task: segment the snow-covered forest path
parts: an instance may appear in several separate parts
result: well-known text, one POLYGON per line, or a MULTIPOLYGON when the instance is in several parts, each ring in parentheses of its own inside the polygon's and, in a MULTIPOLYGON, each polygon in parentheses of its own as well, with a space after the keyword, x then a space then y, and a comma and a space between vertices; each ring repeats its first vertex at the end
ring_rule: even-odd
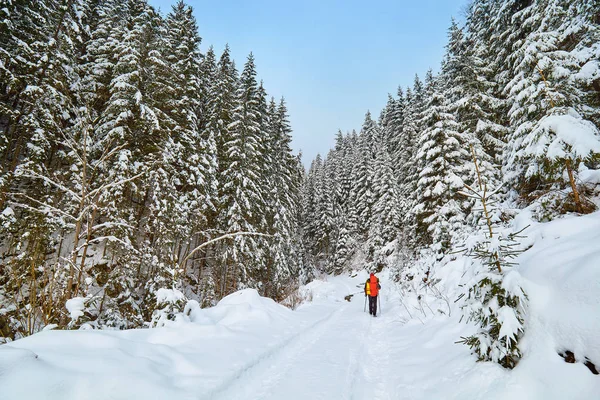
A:
MULTIPOLYGON (((335 278, 326 287, 316 289, 328 299, 301 309, 299 313, 309 312, 317 320, 306 329, 283 340, 281 344, 269 348, 256 360, 240 367, 238 371, 222 381, 215 389, 206 395, 206 399, 255 399, 260 400, 295 399, 340 399, 367 400, 410 399, 427 398, 454 383, 453 376, 460 374, 473 367, 472 361, 463 362, 465 350, 464 346, 455 346, 455 351, 448 351, 447 345, 458 338, 461 325, 454 324, 454 329, 447 330, 446 324, 423 325, 422 323, 406 325, 395 298, 387 296, 384 288, 382 294, 383 312, 376 318, 371 317, 365 310, 364 296, 360 293, 353 296, 350 302, 343 301, 343 293, 350 294, 360 291, 361 282, 357 279, 335 278), (436 376, 432 379, 433 370, 436 376)), ((382 281, 385 288, 389 282, 382 281)))

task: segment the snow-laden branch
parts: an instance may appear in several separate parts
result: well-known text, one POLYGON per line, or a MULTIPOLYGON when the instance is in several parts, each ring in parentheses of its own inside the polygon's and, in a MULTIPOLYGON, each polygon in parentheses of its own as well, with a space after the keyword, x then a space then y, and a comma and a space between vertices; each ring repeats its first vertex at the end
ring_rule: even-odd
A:
POLYGON ((191 257, 195 253, 205 247, 216 242, 223 240, 237 237, 242 236, 251 236, 268 237, 272 237, 272 235, 265 234, 261 233, 249 232, 232 232, 234 233, 229 233, 207 241, 198 246, 189 252, 187 256, 181 261, 180 265, 182 268, 191 257))
MULTIPOLYGON (((106 235, 108 236, 103 236, 95 238, 89 240, 88 244, 97 243, 101 242, 105 240, 109 242, 114 242, 122 244, 124 247, 131 251, 132 251, 137 254, 141 254, 141 252, 133 247, 132 244, 117 237, 112 235, 106 235)), ((84 247, 85 243, 83 245, 78 248, 78 250, 84 247)))
POLYGON ((48 204, 49 203, 42 202, 22 193, 9 193, 12 195, 22 197, 35 203, 41 206, 46 208, 46 210, 41 209, 37 209, 21 203, 15 202, 9 202, 17 207, 28 209, 28 210, 44 214, 48 214, 49 212, 53 212, 62 215, 75 221, 77 221, 76 217, 66 212, 48 204))
POLYGON ((78 201, 81 201, 81 196, 65 186, 42 174, 40 174, 32 170, 22 170, 19 174, 19 176, 35 179, 40 179, 61 190, 66 193, 68 193, 72 196, 78 201))
POLYGON ((128 178, 119 181, 104 185, 100 187, 89 192, 88 195, 89 197, 93 197, 100 192, 108 189, 114 187, 119 186, 132 181, 142 176, 148 172, 148 170, 145 170, 140 173, 128 178))
POLYGON ((97 164, 99 165, 106 161, 108 159, 121 150, 125 148, 130 144, 126 142, 116 147, 109 151, 105 151, 105 152, 98 161, 97 164))

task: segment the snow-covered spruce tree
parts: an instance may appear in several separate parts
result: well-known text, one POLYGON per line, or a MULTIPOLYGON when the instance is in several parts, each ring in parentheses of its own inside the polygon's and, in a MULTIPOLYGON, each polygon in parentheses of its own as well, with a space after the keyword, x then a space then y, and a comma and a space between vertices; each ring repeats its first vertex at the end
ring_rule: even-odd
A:
POLYGON ((312 265, 317 265, 318 254, 319 252, 317 243, 318 213, 318 204, 317 191, 321 186, 319 181, 323 164, 321 155, 317 154, 310 167, 306 178, 304 182, 302 200, 302 221, 303 241, 305 248, 307 261, 312 265))
MULTIPOLYGON (((228 159, 225 149, 225 143, 230 137, 229 125, 232 121, 233 112, 236 106, 236 91, 238 83, 238 76, 234 64, 231 59, 229 46, 226 46, 217 64, 211 47, 207 53, 202 64, 203 80, 207 86, 205 87, 206 99, 203 103, 202 125, 204 129, 202 135, 210 143, 214 143, 214 149, 208 153, 214 163, 217 173, 217 179, 212 191, 216 208, 214 214, 208 216, 211 221, 210 226, 214 227, 213 235, 217 232, 225 232, 224 220, 223 216, 225 212, 223 201, 224 179, 224 169, 227 165, 228 159)), ((225 283, 225 271, 220 262, 213 264, 206 264, 201 273, 199 286, 201 293, 203 306, 211 304, 224 295, 225 283)), ((220 242, 206 248, 206 257, 218 258, 228 243, 220 242)))
POLYGON ((323 163, 323 167, 317 181, 316 190, 317 218, 315 222, 316 244, 317 256, 322 270, 331 273, 332 260, 338 233, 336 224, 337 216, 337 204, 335 203, 336 193, 336 188, 335 175, 333 166, 335 161, 331 151, 323 163))
POLYGON ((357 245, 356 240, 358 230, 356 210, 350 196, 353 185, 352 178, 352 173, 354 154, 352 139, 350 135, 344 136, 339 130, 336 139, 336 144, 333 153, 335 157, 333 166, 336 185, 335 197, 334 200, 337 208, 335 225, 337 229, 334 252, 332 263, 332 269, 335 274, 340 274, 347 268, 356 250, 357 245))
MULTIPOLYGON (((451 83, 444 88, 443 96, 448 102, 447 111, 455 116, 457 124, 456 128, 462 139, 474 152, 479 164, 478 168, 481 176, 489 180, 488 185, 498 186, 500 178, 498 166, 494 162, 494 158, 497 149, 502 149, 502 142, 497 135, 503 128, 490 120, 494 119, 493 110, 485 108, 494 103, 487 96, 487 87, 481 83, 484 79, 479 78, 482 74, 480 62, 473 52, 473 46, 469 46, 462 30, 453 19, 449 32, 449 40, 445 57, 442 64, 442 75, 446 81, 451 83), (492 153, 488 153, 483 143, 488 143, 487 147, 492 153)), ((463 154, 463 162, 462 177, 463 181, 474 181, 477 172, 463 154)), ((473 202, 463 201, 461 207, 468 221, 472 225, 470 209, 473 202)))
POLYGON ((358 137, 357 150, 355 154, 355 162, 352 173, 352 180, 354 183, 350 196, 352 202, 356 210, 358 233, 362 236, 363 240, 367 238, 374 200, 373 199, 373 183, 374 151, 373 146, 375 138, 380 136, 379 129, 376 123, 372 118, 370 112, 367 112, 361 131, 358 137))
POLYGON ((399 214, 400 210, 399 197, 393 172, 392 160, 389 153, 387 144, 385 140, 379 140, 375 147, 375 152, 374 169, 376 173, 373 184, 374 203, 370 222, 369 223, 369 237, 368 241, 369 249, 369 253, 373 253, 397 238, 400 218, 399 214))
MULTIPOLYGON (((507 182, 513 187, 517 188, 522 200, 526 203, 569 185, 569 179, 562 180, 541 165, 540 159, 534 159, 523 150, 526 145, 524 141, 544 118, 557 112, 554 107, 562 109, 572 108, 585 119, 597 116, 597 103, 586 95, 599 70, 596 62, 598 50, 588 41, 598 37, 598 25, 593 23, 594 13, 589 2, 577 1, 548 0, 524 4, 514 1, 508 2, 513 5, 497 11, 495 26, 510 19, 513 23, 500 29, 505 47, 513 50, 507 57, 502 83, 505 95, 514 100, 509 111, 511 134, 504 156, 504 172, 507 182)), ((575 194, 577 190, 573 185, 570 190, 575 194)), ((565 163, 564 168, 570 170, 570 166, 565 163)), ((548 210, 552 213, 564 210, 548 210)), ((581 207, 576 204, 575 208, 581 211, 581 207)))
MULTIPOLYGON (((584 119, 574 108, 554 108, 552 114, 546 116, 539 121, 531 132, 524 138, 523 143, 524 148, 521 153, 524 157, 536 161, 528 169, 525 176, 528 177, 542 173, 547 177, 556 177, 555 180, 562 180, 563 173, 566 172, 568 182, 570 186, 574 202, 574 211, 581 213, 590 212, 596 209, 594 204, 588 201, 584 202, 579 193, 576 182, 575 174, 581 163, 596 164, 600 158, 600 132, 594 123, 584 119)), ((567 205, 562 207, 566 211, 571 211, 567 205)))
MULTIPOLYGON (((254 58, 251 53, 243 69, 236 95, 236 107, 233 112, 232 121, 227 128, 229 134, 224 144, 225 157, 222 178, 223 182, 221 202, 223 209, 223 226, 225 232, 258 232, 263 223, 261 210, 265 210, 265 203, 260 185, 261 172, 259 159, 262 151, 261 144, 256 74, 254 58)), ((258 279, 264 266, 263 251, 260 241, 252 237, 233 238, 223 252, 222 258, 225 269, 223 295, 230 293, 244 287, 253 286, 259 283, 258 279)))
POLYGON ((348 228, 347 216, 343 214, 338 218, 339 226, 334 252, 332 264, 332 270, 334 274, 341 274, 347 266, 353 251, 353 247, 356 245, 348 228))
POLYGON ((291 141, 291 127, 285 99, 282 98, 276 110, 275 125, 279 146, 279 156, 275 161, 280 167, 280 192, 278 196, 283 206, 279 211, 281 215, 281 228, 277 229, 283 240, 282 256, 278 270, 277 280, 282 284, 287 284, 298 277, 298 272, 302 264, 298 261, 300 237, 298 237, 300 206, 300 192, 303 176, 303 168, 300 158, 292 154, 291 141))
POLYGON ((426 82, 427 86, 426 93, 428 99, 425 110, 421 118, 421 123, 424 128, 418 140, 418 151, 416 155, 420 166, 419 179, 417 185, 417 205, 415 209, 417 220, 417 233, 423 242, 434 245, 437 252, 444 253, 450 248, 451 232, 460 225, 464 224, 464 218, 457 192, 463 185, 463 179, 468 169, 468 154, 463 147, 468 143, 468 139, 458 131, 458 125, 454 116, 448 108, 448 99, 444 97, 444 83, 440 80, 444 77, 433 78, 430 70, 426 82))
MULTIPOLYGON (((198 48, 200 42, 195 21, 190 8, 179 2, 160 26, 160 34, 151 53, 148 69, 153 79, 148 83, 151 101, 159 120, 160 129, 168 131, 148 183, 146 225, 147 249, 144 253, 152 255, 153 262, 151 278, 146 285, 147 296, 152 297, 158 288, 180 289, 188 298, 197 299, 201 297, 194 286, 198 281, 202 262, 193 258, 181 265, 180 260, 186 256, 186 252, 210 238, 207 232, 210 227, 209 216, 214 214, 216 169, 209 151, 215 147, 202 136, 199 118, 204 90, 201 80, 201 55, 198 48)), ((148 307, 154 302, 147 299, 148 307)))
MULTIPOLYGON (((495 57, 496 52, 503 49, 496 49, 498 45, 494 36, 494 30, 490 29, 490 14, 493 10, 494 2, 487 0, 476 0, 471 4, 466 23, 464 39, 456 41, 458 46, 449 44, 449 50, 456 46, 460 53, 459 61, 464 71, 462 84, 469 95, 461 104, 459 111, 459 123, 466 124, 472 130, 486 152, 494 163, 500 165, 508 133, 507 100, 500 94, 499 76, 506 73, 499 67, 500 60, 495 57)), ((461 35, 457 35, 456 39, 461 39, 461 35)))
POLYGON ((297 278, 298 270, 297 257, 298 251, 295 237, 298 226, 299 190, 298 181, 296 176, 298 172, 297 160, 291 153, 291 128, 289 124, 285 102, 283 98, 277 107, 272 99, 267 114, 268 124, 263 128, 266 138, 265 151, 266 165, 263 169, 264 177, 263 187, 269 191, 264 195, 268 208, 266 227, 266 231, 273 236, 268 245, 266 261, 266 274, 263 280, 265 286, 264 291, 265 295, 275 298, 281 298, 293 279, 297 278))
MULTIPOLYGON (((381 124, 387 138, 390 154, 395 162, 394 167, 394 171, 402 169, 403 165, 402 160, 407 158, 406 155, 411 153, 412 147, 412 141, 404 131, 407 104, 405 94, 400 86, 397 90, 397 98, 389 97, 388 101, 385 124, 381 124)), ((397 183, 401 183, 399 177, 397 177, 397 183)))
MULTIPOLYGON (((156 258, 162 243, 170 242, 167 215, 159 219, 161 202, 157 201, 169 186, 168 164, 163 150, 168 142, 169 130, 175 123, 164 110, 162 100, 167 100, 166 82, 169 74, 164 62, 162 36, 164 32, 163 20, 144 0, 130 0, 124 4, 124 21, 111 32, 117 43, 114 50, 118 53, 109 89, 110 97, 100 117, 95 147, 115 149, 116 156, 103 167, 105 175, 116 182, 138 176, 126 185, 115 187, 105 195, 111 218, 123 221, 120 225, 114 227, 116 237, 126 237, 125 243, 132 243, 137 252, 121 247, 122 243, 112 243, 109 247, 117 262, 123 266, 116 277, 109 279, 106 299, 112 312, 107 323, 122 326, 139 326, 147 316, 144 305, 152 296, 145 284, 152 281, 154 274, 168 280, 165 257, 156 258)), ((171 199, 165 202, 175 204, 171 199)))
POLYGON ((422 129, 420 125, 420 119, 424 106, 424 89, 421 81, 419 77, 415 75, 413 89, 407 88, 405 97, 406 99, 406 107, 404 115, 404 123, 399 151, 395 156, 394 160, 396 164, 395 171, 399 184, 399 194, 403 200, 401 203, 402 229, 402 241, 408 249, 414 249, 423 244, 418 235, 415 234, 417 224, 415 212, 415 208, 417 204, 417 184, 419 177, 419 161, 416 156, 417 152, 417 143, 418 137, 422 129))
POLYGON ((57 187, 32 175, 55 176, 55 182, 69 186, 70 172, 62 167, 70 161, 70 155, 65 155, 64 144, 72 134, 76 99, 72 90, 77 84, 77 57, 84 41, 82 17, 87 11, 83 1, 65 2, 41 1, 30 4, 11 3, 2 11, 10 13, 10 21, 5 21, 5 31, 0 45, 2 53, 2 94, 0 101, 0 134, 6 141, 2 154, 0 178, 0 214, 15 217, 4 219, 0 232, 4 248, 8 257, 5 272, 5 286, 11 293, 12 303, 10 317, 14 335, 28 335, 59 319, 61 303, 69 289, 64 269, 58 266, 55 250, 62 242, 61 235, 52 235, 69 229, 71 223, 66 216, 44 211, 44 204, 50 204, 53 211, 68 206, 70 199, 64 202, 57 187))
MULTIPOLYGON (((222 171, 221 169, 224 164, 224 141, 228 134, 227 126, 231 123, 231 119, 235 102, 235 90, 237 83, 237 74, 230 58, 229 47, 226 47, 218 63, 212 45, 205 55, 201 65, 201 77, 204 96, 201 100, 201 107, 198 118, 202 139, 208 146, 203 156, 211 167, 212 173, 208 176, 213 178, 211 182, 205 182, 207 194, 215 208, 214 210, 207 210, 207 224, 209 228, 206 233, 212 236, 222 230, 221 221, 219 216, 222 212, 219 193, 221 189, 220 184, 222 171)), ((211 262, 222 249, 223 243, 217 243, 207 247, 197 254, 199 261, 198 281, 197 285, 202 306, 214 305, 221 292, 221 283, 222 272, 215 263, 211 262)))
POLYGON ((518 280, 519 275, 510 270, 513 265, 510 261, 520 253, 518 238, 520 233, 511 232, 501 225, 497 206, 500 187, 490 186, 479 169, 478 161, 472 148, 473 161, 477 172, 477 177, 473 186, 465 185, 466 191, 460 193, 475 200, 477 207, 481 207, 480 229, 477 235, 470 238, 466 244, 465 255, 474 259, 469 279, 465 286, 468 290, 462 309, 468 321, 474 321, 479 327, 478 332, 465 338, 460 341, 470 347, 477 356, 479 361, 492 361, 512 370, 522 356, 518 341, 523 336, 527 297, 518 280))

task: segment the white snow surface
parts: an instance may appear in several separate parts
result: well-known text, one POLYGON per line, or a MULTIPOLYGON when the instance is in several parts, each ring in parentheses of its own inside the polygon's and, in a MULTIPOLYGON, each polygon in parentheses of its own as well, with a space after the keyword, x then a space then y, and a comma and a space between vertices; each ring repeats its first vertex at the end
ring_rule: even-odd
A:
MULTIPOLYGON (((381 313, 376 319, 362 311, 365 304, 361 289, 368 275, 362 271, 350 276, 328 277, 312 282, 301 289, 313 299, 292 311, 248 289, 231 294, 213 308, 201 309, 193 302, 189 303, 185 314, 161 328, 120 331, 44 331, 27 338, 0 346, 0 400, 183 399, 461 399, 517 399, 538 400, 599 398, 600 376, 593 375, 581 362, 567 364, 556 352, 569 349, 581 361, 586 357, 600 366, 600 212, 582 217, 569 217, 545 224, 533 223, 526 209, 516 219, 516 229, 531 224, 525 233, 532 247, 519 258, 520 263, 509 280, 519 281, 528 293, 530 303, 522 347, 525 357, 511 372, 491 363, 477 363, 467 347, 455 342, 475 331, 473 327, 460 322, 459 303, 452 302, 452 318, 445 315, 416 319, 409 318, 411 299, 402 299, 385 271, 381 275, 381 313), (356 292, 349 303, 343 297, 356 292)), ((465 263, 453 262, 445 266, 446 285, 459 279, 465 263)))

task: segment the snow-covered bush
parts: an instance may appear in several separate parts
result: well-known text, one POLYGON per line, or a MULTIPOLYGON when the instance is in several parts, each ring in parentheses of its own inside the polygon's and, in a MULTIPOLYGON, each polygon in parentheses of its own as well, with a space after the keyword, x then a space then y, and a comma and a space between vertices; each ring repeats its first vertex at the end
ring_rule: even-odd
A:
POLYGON ((183 293, 176 289, 167 289, 161 288, 156 293, 156 308, 153 312, 150 327, 154 328, 166 326, 165 325, 167 321, 174 321, 177 315, 183 313, 187 300, 183 293))
POLYGON ((82 297, 75 297, 67 300, 65 306, 69 313, 70 319, 68 326, 70 328, 74 327, 77 323, 80 317, 84 316, 86 308, 86 299, 82 297))

